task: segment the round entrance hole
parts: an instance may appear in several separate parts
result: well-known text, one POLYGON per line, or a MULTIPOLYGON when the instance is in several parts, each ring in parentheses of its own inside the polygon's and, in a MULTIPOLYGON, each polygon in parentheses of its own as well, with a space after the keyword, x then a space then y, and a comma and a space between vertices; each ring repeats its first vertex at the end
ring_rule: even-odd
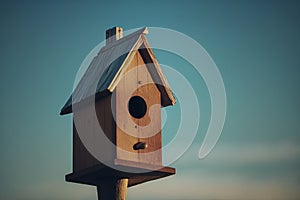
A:
POLYGON ((146 114, 147 110, 147 105, 145 101, 142 97, 138 96, 134 96, 132 97, 131 97, 128 103, 128 105, 129 113, 130 113, 132 117, 137 118, 141 118, 146 114))

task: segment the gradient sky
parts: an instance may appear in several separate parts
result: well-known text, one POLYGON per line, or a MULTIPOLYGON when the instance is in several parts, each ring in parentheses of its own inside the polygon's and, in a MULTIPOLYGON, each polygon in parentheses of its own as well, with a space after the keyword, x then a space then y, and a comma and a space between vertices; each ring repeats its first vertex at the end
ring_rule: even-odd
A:
MULTIPOLYGON (((0 50, 1 60, 0 75, 1 107, 0 174, 0 199, 11 200, 23 199, 28 200, 69 200, 96 200, 96 190, 92 187, 64 182, 64 175, 71 172, 71 115, 63 117, 59 116, 59 111, 71 93, 76 73, 85 56, 100 42, 104 39, 104 30, 118 24, 126 30, 145 26, 170 28, 181 32, 193 38, 205 48, 217 65, 223 78, 226 89, 228 102, 226 123, 218 144, 207 158, 199 160, 197 155, 208 125, 210 110, 209 94, 201 77, 194 74, 187 62, 165 52, 155 51, 159 62, 169 65, 182 72, 195 88, 201 109, 201 117, 200 128, 192 146, 179 160, 171 165, 178 170, 175 176, 139 185, 128 190, 128 200, 168 199, 235 200, 264 200, 268 199, 295 200, 300 198, 300 40, 300 4, 296 1, 164 1, 30 1, 1 1, 0 8, 0 50)), ((176 129, 180 114, 177 107, 167 109, 168 120, 164 132, 164 143, 168 142, 172 134, 176 129)))

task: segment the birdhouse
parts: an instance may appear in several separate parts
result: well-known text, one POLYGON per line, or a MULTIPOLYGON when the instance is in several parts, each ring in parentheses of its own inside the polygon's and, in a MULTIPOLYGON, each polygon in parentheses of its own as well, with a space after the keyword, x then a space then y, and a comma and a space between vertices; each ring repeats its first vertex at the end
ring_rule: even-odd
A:
POLYGON ((67 181, 92 185, 98 185, 108 177, 117 179, 122 178, 128 178, 128 187, 148 181, 175 174, 175 168, 162 166, 162 142, 161 119, 161 108, 175 104, 175 100, 158 62, 145 37, 148 32, 146 27, 123 37, 122 28, 115 27, 106 31, 106 44, 94 58, 61 111, 61 115, 73 113, 73 172, 65 176, 67 181), (97 141, 101 129, 110 144, 104 142, 104 139, 97 141), (97 157, 98 153, 101 158, 97 157))

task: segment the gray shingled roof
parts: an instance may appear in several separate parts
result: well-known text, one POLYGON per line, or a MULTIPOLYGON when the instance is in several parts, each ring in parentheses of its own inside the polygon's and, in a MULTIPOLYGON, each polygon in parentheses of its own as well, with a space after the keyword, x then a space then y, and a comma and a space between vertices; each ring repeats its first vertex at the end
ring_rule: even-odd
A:
MULTIPOLYGON (((71 113, 72 111, 72 105, 80 102, 88 98, 98 94, 105 94, 105 92, 112 92, 114 88, 112 84, 125 62, 133 51, 138 49, 141 45, 147 43, 144 35, 147 34, 147 29, 143 28, 129 35, 114 42, 110 43, 102 48, 97 55, 92 61, 89 66, 87 70, 79 82, 73 93, 68 100, 64 106, 61 110, 61 115, 71 113)), ((164 88, 168 90, 170 89, 167 85, 166 81, 162 81, 164 86, 168 88, 164 88)), ((173 94, 169 91, 167 91, 166 93, 167 95, 173 94)), ((172 95, 173 100, 171 102, 175 103, 175 99, 172 95)), ((163 76, 161 71, 158 76, 163 76)), ((146 51, 152 54, 152 52, 146 51)))

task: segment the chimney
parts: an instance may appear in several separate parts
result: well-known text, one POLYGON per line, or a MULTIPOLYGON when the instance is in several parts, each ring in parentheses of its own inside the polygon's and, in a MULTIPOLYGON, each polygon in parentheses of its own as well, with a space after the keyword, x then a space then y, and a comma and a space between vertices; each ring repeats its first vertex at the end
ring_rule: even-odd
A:
POLYGON ((122 38, 123 36, 123 29, 120 27, 114 27, 112 28, 111 28, 107 30, 106 31, 106 45, 107 45, 113 42, 122 38))

